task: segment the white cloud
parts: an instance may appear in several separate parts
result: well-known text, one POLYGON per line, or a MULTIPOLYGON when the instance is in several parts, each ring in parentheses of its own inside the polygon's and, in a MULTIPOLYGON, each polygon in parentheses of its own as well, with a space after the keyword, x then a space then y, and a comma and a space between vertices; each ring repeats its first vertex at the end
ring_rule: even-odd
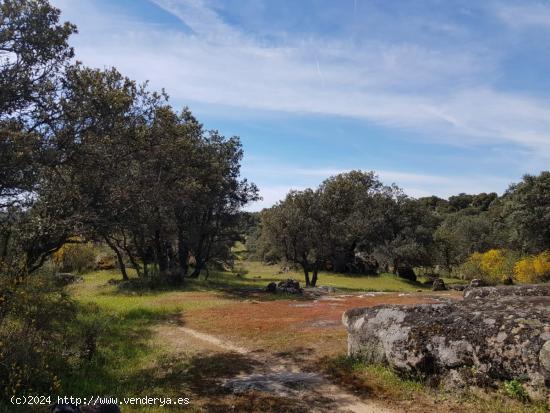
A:
MULTIPOLYGON (((139 80, 150 79, 153 88, 165 87, 174 101, 185 103, 192 101, 243 108, 354 117, 386 125, 422 132, 425 137, 445 143, 468 145, 484 143, 511 143, 519 145, 543 158, 550 158, 550 101, 496 90, 480 81, 493 67, 490 59, 475 52, 453 49, 437 49, 414 44, 365 43, 360 46, 339 40, 296 39, 292 42, 275 45, 266 45, 255 37, 227 24, 200 0, 154 0, 156 4, 174 15, 194 32, 189 34, 152 25, 145 25, 105 14, 90 1, 79 2, 56 0, 70 19, 80 25, 82 36, 75 39, 78 57, 87 64, 100 67, 114 65, 124 73, 139 80)), ((525 12, 522 20, 529 21, 525 12)))
MULTIPOLYGON (((153 89, 165 88, 175 102, 184 104, 193 101, 215 106, 215 110, 238 111, 243 117, 253 116, 256 109, 294 113, 309 113, 359 118, 390 126, 422 132, 425 138, 456 145, 513 144, 515 158, 531 159, 532 163, 522 165, 523 169, 546 164, 550 156, 550 101, 523 94, 498 91, 484 80, 494 75, 495 64, 490 54, 475 48, 433 47, 419 44, 364 41, 359 44, 337 39, 293 38, 289 36, 279 43, 267 44, 258 36, 229 25, 201 0, 151 0, 155 4, 182 21, 182 30, 129 18, 125 13, 109 14, 91 0, 53 0, 64 11, 64 17, 76 23, 81 34, 74 37, 77 57, 88 65, 99 67, 116 66, 125 74, 140 81, 150 79, 153 89), (519 157, 517 146, 523 149, 519 157)), ((335 167, 308 168, 244 162, 243 173, 258 183, 263 200, 250 206, 250 211, 268 207, 284 197, 289 190, 315 186, 330 176, 352 169, 335 167)), ((388 170, 377 170, 382 182, 395 182, 411 196, 437 195, 444 197, 461 192, 503 191, 509 183, 509 179, 475 175, 465 171, 464 176, 446 176, 388 170)), ((550 27, 550 5, 500 6, 496 14, 511 27, 550 27)), ((464 28, 452 26, 453 31, 464 28)))

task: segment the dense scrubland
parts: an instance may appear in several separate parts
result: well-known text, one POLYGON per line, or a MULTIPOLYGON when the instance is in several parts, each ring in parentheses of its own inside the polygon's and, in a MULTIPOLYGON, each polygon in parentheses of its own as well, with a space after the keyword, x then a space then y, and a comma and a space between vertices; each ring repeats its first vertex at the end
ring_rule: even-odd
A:
MULTIPOLYGON (((77 27, 59 21, 60 12, 44 0, 2 0, 0 8, 0 411, 15 411, 8 401, 12 395, 53 394, 192 395, 195 410, 223 411, 234 405, 243 411, 304 411, 276 399, 228 395, 218 389, 216 379, 248 370, 251 360, 218 350, 205 356, 206 344, 177 333, 179 324, 228 338, 238 344, 287 357, 309 369, 323 370, 337 382, 364 394, 434 411, 443 398, 455 411, 524 411, 546 409, 521 398, 521 382, 482 396, 467 395, 462 410, 455 396, 435 393, 421 383, 405 381, 383 366, 364 366, 361 361, 345 359, 345 334, 338 321, 342 311, 350 306, 428 300, 425 281, 438 276, 452 284, 478 277, 491 284, 544 282, 550 280, 550 171, 524 178, 499 197, 496 193, 413 199, 396 186, 383 184, 373 172, 354 171, 329 178, 317 188, 290 192, 283 201, 259 213, 243 212, 243 208, 259 198, 257 187, 239 175, 243 152, 239 139, 205 129, 187 108, 176 112, 165 93, 152 91, 113 69, 91 69, 74 60, 74 52, 67 42, 77 27), (343 307, 306 303, 307 299, 263 293, 267 282, 303 277, 305 286, 327 285, 344 292, 387 291, 401 294, 352 298, 343 307), (281 324, 276 317, 283 312, 293 323, 281 324), (327 325, 312 325, 315 313, 327 325)), ((124 411, 158 411, 135 407, 124 411)))

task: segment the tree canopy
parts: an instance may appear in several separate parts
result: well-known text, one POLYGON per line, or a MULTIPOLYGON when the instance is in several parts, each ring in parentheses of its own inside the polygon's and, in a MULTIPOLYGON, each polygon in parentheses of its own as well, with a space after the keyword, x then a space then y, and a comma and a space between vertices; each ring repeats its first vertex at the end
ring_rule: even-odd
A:
POLYGON ((526 175, 520 183, 514 185, 500 198, 496 193, 460 194, 446 200, 434 196, 415 199, 407 196, 395 185, 383 185, 374 172, 352 171, 326 179, 316 190, 291 191, 283 201, 261 213, 257 232, 251 234, 249 245, 255 248, 258 255, 268 261, 285 261, 303 268, 306 285, 316 285, 318 270, 327 269, 339 272, 370 272, 391 271, 415 281, 414 268, 423 268, 431 273, 438 267, 449 272, 467 261, 472 254, 505 248, 531 253, 538 253, 550 249, 548 210, 550 203, 550 173, 544 172, 537 176, 526 175), (309 271, 314 273, 313 279, 309 280, 309 271))
POLYGON ((65 243, 81 239, 104 241, 116 254, 123 277, 127 279, 126 262, 130 262, 140 275, 169 275, 174 281, 182 282, 193 262, 192 277, 197 277, 207 265, 223 265, 232 261, 231 247, 240 237, 241 208, 258 197, 257 187, 239 176, 242 148, 238 137, 225 137, 215 130, 206 130, 187 108, 178 113, 171 107, 165 94, 150 91, 146 84, 138 84, 113 68, 91 69, 73 61, 73 50, 68 44, 68 37, 77 30, 71 23, 59 23, 60 12, 44 0, 37 0, 1 2, 0 69, 0 260, 3 266, 20 275, 36 271, 48 257, 65 243))

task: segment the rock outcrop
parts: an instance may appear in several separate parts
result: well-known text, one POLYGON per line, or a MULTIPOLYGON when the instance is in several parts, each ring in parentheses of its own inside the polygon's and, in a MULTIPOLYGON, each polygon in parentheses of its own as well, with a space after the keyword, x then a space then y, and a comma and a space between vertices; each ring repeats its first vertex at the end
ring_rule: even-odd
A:
POLYGON ((465 291, 465 300, 456 303, 411 305, 386 305, 370 308, 358 308, 347 311, 342 318, 348 330, 348 354, 364 358, 368 361, 386 363, 402 374, 422 377, 431 382, 453 388, 471 385, 486 386, 499 386, 504 380, 520 380, 533 398, 547 398, 550 381, 550 285, 534 285, 529 286, 469 288, 465 291))
POLYGON ((529 285, 509 286, 501 287, 467 288, 464 293, 464 300, 487 299, 511 299, 514 297, 550 297, 550 284, 540 284, 538 285, 529 285))

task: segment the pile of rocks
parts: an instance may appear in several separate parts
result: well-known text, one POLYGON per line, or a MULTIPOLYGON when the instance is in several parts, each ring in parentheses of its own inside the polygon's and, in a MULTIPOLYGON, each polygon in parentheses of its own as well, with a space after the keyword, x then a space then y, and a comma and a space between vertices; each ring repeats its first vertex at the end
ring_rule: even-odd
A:
POLYGON ((278 283, 272 282, 267 285, 266 291, 272 293, 279 293, 298 294, 302 294, 303 290, 300 286, 299 282, 293 279, 287 279, 278 283))
POLYGON ((515 379, 523 383, 532 398, 547 398, 550 381, 550 285, 533 285, 527 286, 467 288, 462 302, 446 304, 398 305, 385 305, 372 308, 358 308, 347 311, 343 316, 343 322, 348 331, 348 354, 374 362, 384 362, 403 374, 420 376, 436 384, 440 383, 452 388, 465 387, 469 385, 488 386, 500 386, 503 381, 515 379))

